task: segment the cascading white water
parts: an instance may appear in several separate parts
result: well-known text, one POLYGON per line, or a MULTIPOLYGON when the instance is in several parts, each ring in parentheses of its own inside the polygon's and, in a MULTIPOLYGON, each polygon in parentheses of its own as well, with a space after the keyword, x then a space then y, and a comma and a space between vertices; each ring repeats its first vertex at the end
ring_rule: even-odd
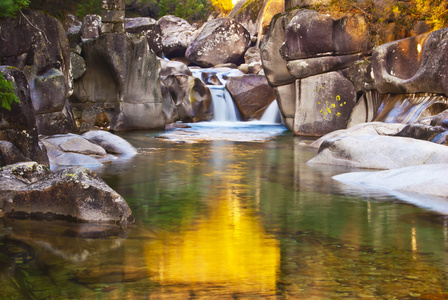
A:
MULTIPOLYGON (((202 69, 192 68, 191 70, 194 76, 206 83, 211 92, 214 112, 214 117, 213 122, 239 122, 241 119, 239 112, 230 94, 225 86, 227 78, 234 76, 240 76, 245 74, 237 69, 225 68, 218 68, 202 69), (214 81, 214 84, 207 84, 207 80, 203 78, 212 77, 213 75, 214 79, 208 81, 214 81)), ((278 124, 282 123, 280 112, 278 106, 276 99, 266 110, 260 121, 260 122, 268 124, 278 124)))

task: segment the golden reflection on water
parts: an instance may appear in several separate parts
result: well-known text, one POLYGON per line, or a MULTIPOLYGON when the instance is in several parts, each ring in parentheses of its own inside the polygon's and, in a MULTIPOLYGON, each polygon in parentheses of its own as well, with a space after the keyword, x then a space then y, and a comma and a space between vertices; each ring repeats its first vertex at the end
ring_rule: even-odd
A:
POLYGON ((177 233, 169 232, 163 234, 157 242, 147 245, 145 249, 147 265, 151 273, 155 272, 153 279, 162 284, 185 284, 194 286, 201 285, 215 285, 223 287, 230 293, 250 293, 275 294, 276 280, 280 262, 280 253, 278 241, 266 235, 263 228, 253 214, 241 206, 237 198, 218 199, 211 209, 209 215, 205 218, 194 223, 177 233))
POLYGON ((192 290, 207 288, 219 288, 222 293, 232 294, 239 293, 263 295, 274 295, 276 291, 276 283, 280 265, 280 246, 278 241, 266 233, 260 221, 251 209, 247 208, 239 196, 247 191, 248 186, 242 183, 243 169, 237 164, 223 170, 211 170, 208 176, 213 178, 217 183, 215 187, 210 193, 216 193, 205 214, 176 232, 163 232, 156 240, 145 246, 145 253, 147 265, 152 279, 162 285, 185 284, 192 290))

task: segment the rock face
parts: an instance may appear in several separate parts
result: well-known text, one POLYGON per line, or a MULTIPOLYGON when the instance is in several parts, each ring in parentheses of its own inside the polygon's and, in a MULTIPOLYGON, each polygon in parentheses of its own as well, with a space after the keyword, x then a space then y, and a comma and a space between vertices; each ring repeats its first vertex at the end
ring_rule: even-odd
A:
POLYGON ((12 217, 24 217, 67 218, 77 221, 86 222, 105 222, 125 224, 132 222, 133 218, 131 211, 124 199, 102 181, 98 176, 88 169, 80 167, 74 167, 50 174, 46 167, 33 163, 10 165, 0 171, 0 208, 8 215, 12 217))
POLYGON ((14 66, 23 71, 29 83, 33 105, 38 109, 36 117, 39 134, 51 134, 72 132, 76 129, 70 106, 66 101, 71 91, 70 66, 70 54, 67 39, 67 35, 61 23, 53 18, 34 11, 25 10, 24 14, 29 22, 20 15, 16 18, 3 18, 0 22, 1 31, 0 44, 0 64, 14 66))
POLYGON ((122 34, 105 34, 94 40, 90 40, 83 45, 83 52, 86 60, 87 70, 83 77, 75 81, 74 92, 70 99, 74 107, 83 112, 82 117, 89 111, 96 110, 98 114, 105 113, 110 121, 111 129, 119 131, 138 129, 151 129, 164 128, 165 122, 162 112, 162 100, 161 89, 159 80, 160 64, 155 54, 149 50, 145 37, 130 36, 122 34))
POLYGON ((15 92, 20 102, 19 104, 13 104, 10 112, 4 109, 0 109, 0 140, 8 142, 13 145, 3 144, 1 154, 1 160, 2 166, 12 162, 33 160, 46 165, 49 163, 45 147, 39 143, 38 133, 33 104, 30 97, 28 84, 25 76, 18 68, 1 66, 0 71, 8 81, 12 81, 15 88, 15 92), (10 153, 14 155, 9 157, 10 153), (22 158, 19 153, 23 156, 22 158))
POLYGON ((365 88, 364 84, 359 84, 356 80, 368 70, 354 68, 370 49, 369 35, 366 24, 362 16, 349 14, 331 16, 305 9, 300 9, 279 15, 272 20, 270 30, 260 48, 264 71, 270 85, 274 88, 280 108, 287 127, 297 135, 320 136, 335 130, 346 128, 349 123, 351 113, 357 102, 357 93, 365 88))
POLYGON ((445 71, 448 63, 448 56, 447 52, 448 44, 448 28, 439 30, 409 38, 388 43, 375 48, 372 55, 372 68, 375 80, 375 88, 381 93, 418 93, 423 92, 448 94, 448 76, 445 71))
POLYGON ((244 57, 244 54, 250 45, 250 35, 242 25, 229 18, 221 18, 207 22, 198 35, 191 43, 188 47, 185 54, 186 58, 198 65, 204 67, 209 67, 221 64, 232 63, 238 64, 242 62, 244 57))
POLYGON ((402 137, 358 135, 331 139, 324 141, 320 147, 318 155, 308 162, 310 164, 329 164, 360 168, 381 169, 391 169, 412 166, 430 164, 448 164, 448 147, 425 141, 402 137))
POLYGON ((294 120, 294 133, 297 135, 320 136, 335 130, 336 129, 346 128, 352 110, 356 103, 356 92, 352 83, 340 73, 336 72, 331 72, 303 79, 295 85, 297 90, 296 94, 298 98, 294 120))
POLYGON ((162 34, 160 26, 157 21, 151 18, 146 18, 140 17, 142 18, 127 18, 125 27, 127 33, 140 34, 145 34, 147 38, 149 47, 159 56, 161 56, 163 51, 162 34))
POLYGON ((161 30, 162 38, 163 52, 167 58, 184 57, 187 48, 192 41, 196 33, 196 28, 189 24, 186 20, 171 15, 162 16, 158 21, 161 30))
POLYGON ((242 120, 247 121, 247 120, 260 119, 266 109, 272 102, 275 98, 272 88, 269 85, 264 75, 245 75, 244 76, 232 77, 229 78, 226 84, 226 88, 230 93, 235 103, 239 110, 242 120))
POLYGON ((192 76, 181 74, 170 75, 163 78, 163 84, 167 87, 165 97, 167 102, 166 106, 167 109, 174 104, 175 111, 166 112, 170 115, 168 116, 177 115, 180 120, 187 122, 210 121, 213 117, 213 110, 211 94, 207 86, 199 79, 192 76))

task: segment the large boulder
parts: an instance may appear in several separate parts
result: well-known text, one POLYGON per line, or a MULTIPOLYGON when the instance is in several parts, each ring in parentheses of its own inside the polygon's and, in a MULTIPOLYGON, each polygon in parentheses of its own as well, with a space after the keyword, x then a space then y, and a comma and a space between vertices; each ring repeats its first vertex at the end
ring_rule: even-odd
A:
POLYGON ((243 75, 245 76, 231 77, 226 81, 226 88, 230 93, 235 103, 239 110, 242 120, 247 121, 247 120, 260 119, 264 112, 275 98, 272 88, 269 86, 265 76, 261 75, 243 75))
POLYGON ((356 103, 356 92, 352 83, 339 72, 331 72, 301 79, 299 84, 296 83, 296 96, 297 98, 294 122, 294 134, 299 135, 320 136, 335 130, 346 128, 352 110, 356 103))
POLYGON ((1 18, 0 23, 2 30, 2 37, 0 41, 0 64, 14 66, 23 71, 30 85, 33 103, 39 109, 38 116, 38 133, 49 134, 75 131, 73 116, 70 107, 65 101, 72 91, 71 78, 70 52, 66 32, 61 22, 51 17, 35 11, 25 10, 24 15, 26 19, 20 15, 15 18, 1 18), (57 111, 48 107, 56 103, 57 111))
POLYGON ((326 140, 321 144, 318 155, 309 161, 308 164, 328 164, 345 166, 359 168, 382 169, 390 169, 429 164, 448 164, 448 147, 430 142, 409 138, 401 137, 370 135, 356 135, 354 136, 344 136, 326 140))
MULTIPOLYGON (((285 125, 289 130, 293 131, 294 126, 294 122, 296 107, 296 82, 285 85, 278 86, 273 89, 278 103, 279 109, 285 121, 285 125)), ((298 79, 297 84, 300 85, 300 81, 298 79)))
POLYGON ((355 172, 342 174, 334 176, 333 179, 349 184, 357 184, 372 188, 381 188, 389 191, 394 190, 403 191, 409 193, 416 193, 441 197, 447 198, 448 194, 448 187, 447 176, 448 164, 437 164, 439 165, 430 164, 426 165, 405 167, 392 170, 373 172, 355 172))
POLYGON ((82 137, 83 137, 91 142, 96 144, 100 146, 105 149, 108 153, 119 154, 137 154, 137 149, 128 142, 122 138, 109 132, 96 130, 97 131, 90 131, 83 134, 82 137))
POLYGON ((149 47, 153 50, 156 54, 161 56, 163 50, 162 39, 162 34, 160 26, 156 20, 148 17, 139 17, 137 18, 126 18, 125 29, 127 33, 140 34, 144 34, 146 35, 149 47))
POLYGON ((219 18, 208 22, 204 25, 197 36, 188 47, 185 54, 186 58, 198 65, 204 67, 209 67, 221 64, 231 63, 238 64, 243 62, 245 52, 250 47, 250 35, 246 29, 243 26, 232 19, 228 18, 219 18))
POLYGON ((15 153, 15 148, 27 159, 22 159, 18 154, 13 156, 17 158, 10 160, 3 155, 9 152, 2 151, 2 166, 8 161, 17 162, 18 157, 22 161, 32 160, 44 164, 49 163, 45 147, 39 143, 38 133, 35 114, 29 91, 27 80, 23 72, 13 67, 0 66, 0 71, 7 80, 12 82, 15 89, 15 93, 21 103, 13 104, 10 111, 0 108, 0 140, 9 142, 15 147, 4 145, 3 149, 9 149, 15 153))
POLYGON ((262 29, 268 27, 274 15, 275 15, 284 11, 285 4, 285 0, 273 0, 269 1, 263 0, 243 0, 237 2, 229 14, 228 17, 233 19, 243 25, 247 29, 251 36, 256 36, 258 33, 260 25, 262 29))
POLYGON ((279 50, 283 43, 285 38, 285 29, 291 18, 291 14, 285 13, 274 17, 270 25, 270 29, 265 38, 260 46, 261 56, 264 72, 270 85, 275 86, 285 85, 293 83, 296 79, 288 72, 287 63, 280 54, 279 50))
POLYGON ((418 93, 423 92, 448 94, 448 76, 445 71, 448 63, 448 28, 444 28, 436 31, 409 38, 391 42, 374 48, 372 56, 372 65, 375 81, 375 88, 381 93, 418 93))
POLYGON ((101 16, 92 14, 89 14, 84 17, 80 31, 83 41, 96 38, 101 34, 101 29, 102 21, 101 16))
POLYGON ((362 16, 358 15, 336 15, 334 19, 328 15, 324 15, 312 10, 303 9, 292 12, 293 16, 291 20, 285 28, 285 39, 283 44, 280 48, 280 54, 287 61, 306 58, 310 58, 325 55, 343 55, 364 52, 370 49, 370 45, 369 34, 367 24, 362 16))
POLYGON ((11 165, 1 170, 0 175, 0 208, 8 215, 12 217, 29 217, 64 218, 84 222, 105 222, 125 224, 132 222, 133 218, 131 211, 125 200, 112 189, 100 178, 90 170, 82 167, 72 167, 47 175, 44 167, 35 163, 11 165), (44 175, 34 176, 35 171, 44 175))
POLYGON ((74 92, 71 98, 72 105, 81 111, 94 107, 98 109, 98 113, 106 113, 112 130, 121 131, 137 129, 153 129, 164 128, 165 122, 162 111, 162 98, 159 78, 160 64, 156 56, 148 47, 146 37, 121 34, 105 34, 96 39, 87 41, 83 46, 83 53, 86 59, 87 69, 83 77, 75 81, 74 92))
POLYGON ((167 58, 184 57, 187 48, 193 40, 197 30, 194 26, 190 25, 187 21, 181 18, 170 15, 162 16, 158 21, 160 28, 162 36, 162 42, 163 52, 167 58))

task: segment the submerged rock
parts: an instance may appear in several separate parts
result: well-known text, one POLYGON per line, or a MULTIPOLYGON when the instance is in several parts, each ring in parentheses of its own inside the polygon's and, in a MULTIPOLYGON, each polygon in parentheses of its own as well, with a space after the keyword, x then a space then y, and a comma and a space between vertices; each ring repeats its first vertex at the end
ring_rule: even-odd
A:
POLYGON ((198 65, 204 67, 209 67, 229 63, 239 64, 243 62, 245 52, 250 47, 250 35, 244 27, 232 19, 228 18, 221 18, 207 22, 205 26, 201 29, 198 35, 191 43, 188 47, 185 54, 186 58, 198 65))
MULTIPOLYGON (((66 218, 77 221, 88 222, 107 222, 125 224, 133 221, 133 217, 130 209, 125 200, 112 189, 100 178, 90 170, 82 167, 72 167, 42 177, 38 176, 36 180, 32 180, 27 183, 23 182, 23 165, 11 165, 8 169, 0 171, 0 207, 6 215, 13 217, 66 218)), ((26 170, 33 173, 45 168, 35 164, 26 170)), ((34 173, 28 176, 33 177, 34 173)))
POLYGON ((307 163, 312 164, 329 164, 360 168, 381 169, 391 169, 412 166, 430 164, 448 164, 448 147, 437 144, 431 142, 402 137, 367 135, 358 135, 354 136, 348 136, 338 137, 324 141, 320 147, 319 153, 307 163))

